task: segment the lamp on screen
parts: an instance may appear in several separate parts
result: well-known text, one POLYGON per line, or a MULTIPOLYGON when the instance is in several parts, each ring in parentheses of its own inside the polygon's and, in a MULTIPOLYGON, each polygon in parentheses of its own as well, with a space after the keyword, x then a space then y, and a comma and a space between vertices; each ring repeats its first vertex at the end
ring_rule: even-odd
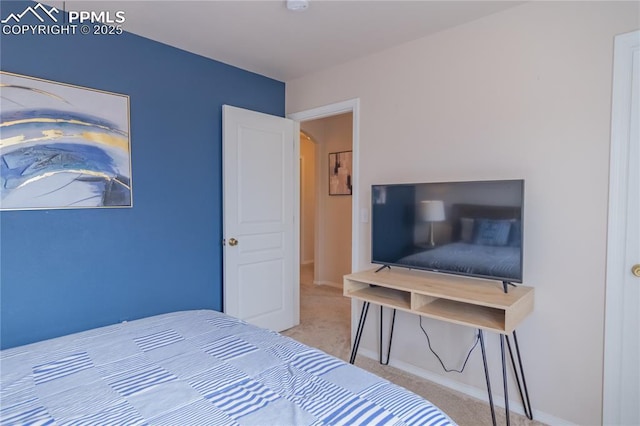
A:
POLYGON ((420 216, 422 220, 429 223, 429 246, 435 246, 434 238, 433 223, 436 222, 444 221, 445 217, 444 202, 441 200, 425 200, 420 202, 420 216))

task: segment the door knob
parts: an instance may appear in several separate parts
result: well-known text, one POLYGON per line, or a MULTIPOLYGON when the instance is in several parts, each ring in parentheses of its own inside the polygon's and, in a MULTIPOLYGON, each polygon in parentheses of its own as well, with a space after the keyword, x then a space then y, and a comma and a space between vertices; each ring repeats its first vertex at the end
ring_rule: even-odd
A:
POLYGON ((640 277, 640 264, 636 264, 632 266, 631 271, 634 276, 639 277, 640 277))
POLYGON ((238 245, 238 240, 237 240, 234 238, 230 238, 229 240, 229 244, 230 246, 234 246, 238 245))

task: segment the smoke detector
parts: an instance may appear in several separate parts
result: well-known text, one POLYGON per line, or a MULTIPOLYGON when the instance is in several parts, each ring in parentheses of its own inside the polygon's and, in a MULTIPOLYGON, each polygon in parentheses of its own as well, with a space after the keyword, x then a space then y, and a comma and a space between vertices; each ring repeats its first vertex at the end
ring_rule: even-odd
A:
POLYGON ((308 0, 287 0, 286 3, 287 9, 294 11, 301 11, 305 10, 309 7, 309 3, 308 0))

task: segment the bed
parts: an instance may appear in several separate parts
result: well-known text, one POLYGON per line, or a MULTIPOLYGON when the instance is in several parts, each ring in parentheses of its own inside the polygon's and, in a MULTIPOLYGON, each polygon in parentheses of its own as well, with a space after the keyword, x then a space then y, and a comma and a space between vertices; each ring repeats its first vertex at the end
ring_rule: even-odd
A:
POLYGON ((451 217, 447 219, 451 226, 451 240, 434 247, 426 247, 398 260, 398 264, 413 267, 487 277, 501 277, 507 280, 521 281, 521 263, 522 224, 521 223, 521 207, 495 206, 464 204, 453 204, 451 208, 451 217))
POLYGON ((379 377, 280 334, 256 327, 216 311, 199 310, 176 312, 113 325, 5 350, 0 353, 0 424, 5 425, 41 424, 74 425, 316 425, 330 424, 449 425, 454 423, 447 415, 428 401, 379 377))

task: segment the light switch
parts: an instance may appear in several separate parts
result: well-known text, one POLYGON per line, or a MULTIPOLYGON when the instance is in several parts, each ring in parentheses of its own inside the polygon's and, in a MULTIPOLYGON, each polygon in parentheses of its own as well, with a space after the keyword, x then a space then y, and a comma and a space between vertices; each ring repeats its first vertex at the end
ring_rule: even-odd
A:
POLYGON ((368 223, 369 221, 369 209, 367 208, 361 208, 360 211, 360 222, 363 223, 368 223))

